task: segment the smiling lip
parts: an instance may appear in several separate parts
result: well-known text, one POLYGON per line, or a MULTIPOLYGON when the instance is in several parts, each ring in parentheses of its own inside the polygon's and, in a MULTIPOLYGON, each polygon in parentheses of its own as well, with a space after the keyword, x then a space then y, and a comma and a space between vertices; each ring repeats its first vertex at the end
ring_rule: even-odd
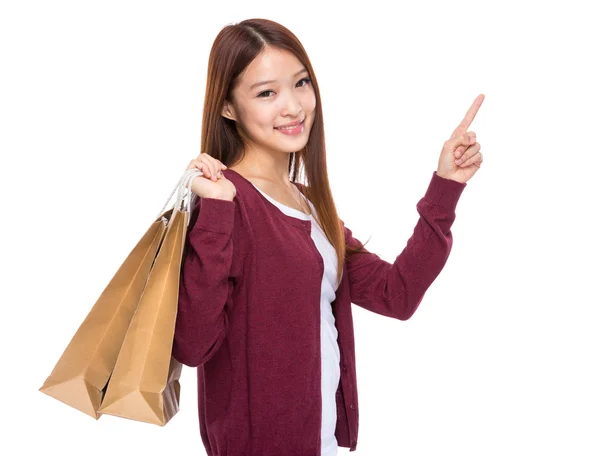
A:
POLYGON ((280 128, 297 126, 305 120, 303 118, 302 120, 288 123, 288 124, 277 126, 279 127, 274 127, 278 129, 280 128))
POLYGON ((295 136, 300 134, 304 132, 304 119, 301 123, 296 123, 298 122, 291 124, 296 126, 294 126, 286 128, 275 128, 276 130, 282 134, 289 136, 295 136))

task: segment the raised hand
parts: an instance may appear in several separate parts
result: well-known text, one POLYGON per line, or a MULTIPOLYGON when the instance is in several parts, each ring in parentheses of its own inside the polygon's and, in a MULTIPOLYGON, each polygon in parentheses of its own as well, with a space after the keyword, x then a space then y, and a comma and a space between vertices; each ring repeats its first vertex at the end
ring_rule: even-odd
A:
POLYGON ((452 134, 450 139, 445 142, 439 159, 437 173, 441 177, 454 180, 458 182, 465 183, 478 171, 483 160, 480 150, 480 145, 476 140, 476 134, 471 131, 467 131, 485 98, 485 95, 480 94, 475 100, 469 109, 461 122, 452 134))

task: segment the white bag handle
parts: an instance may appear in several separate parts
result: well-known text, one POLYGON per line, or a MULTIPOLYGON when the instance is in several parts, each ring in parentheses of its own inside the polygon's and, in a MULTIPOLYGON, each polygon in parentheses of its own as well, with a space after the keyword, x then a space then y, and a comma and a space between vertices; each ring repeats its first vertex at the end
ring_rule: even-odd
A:
MULTIPOLYGON (((197 196, 194 192, 191 191, 191 185, 193 180, 197 177, 204 175, 202 171, 196 168, 193 168, 186 170, 175 187, 161 210, 156 218, 161 217, 168 205, 175 192, 177 191, 175 201, 172 207, 182 212, 187 211, 189 212, 193 205, 197 196), (187 205, 183 204, 187 196, 187 205)), ((188 216, 188 225, 191 219, 188 216)))

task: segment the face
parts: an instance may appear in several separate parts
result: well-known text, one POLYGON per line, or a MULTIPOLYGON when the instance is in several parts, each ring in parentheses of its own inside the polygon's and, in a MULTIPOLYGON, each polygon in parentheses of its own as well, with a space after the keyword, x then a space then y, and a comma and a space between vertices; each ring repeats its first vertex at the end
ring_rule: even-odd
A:
POLYGON ((271 48, 267 48, 252 61, 241 75, 240 81, 233 91, 231 103, 225 103, 222 115, 237 122, 238 130, 248 145, 254 149, 270 152, 291 153, 299 151, 306 145, 313 122, 316 103, 315 93, 307 70, 295 56, 287 51, 271 48), (280 129, 283 125, 303 121, 300 126, 292 129, 280 129))

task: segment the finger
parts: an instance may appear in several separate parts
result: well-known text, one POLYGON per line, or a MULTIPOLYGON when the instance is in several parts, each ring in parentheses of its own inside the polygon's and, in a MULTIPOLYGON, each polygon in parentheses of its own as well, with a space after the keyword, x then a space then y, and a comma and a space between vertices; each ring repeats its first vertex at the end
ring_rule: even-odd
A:
POLYGON ((456 148, 463 145, 465 150, 472 145, 471 141, 475 142, 475 138, 472 137, 466 134, 463 134, 448 140, 444 143, 444 147, 447 152, 452 151, 453 154, 456 148))
POLYGON ((224 176, 222 170, 227 169, 227 166, 223 164, 220 160, 215 159, 216 163, 217 175, 219 178, 224 176))
POLYGON ((465 162, 478 152, 480 148, 480 143, 476 143, 471 146, 467 148, 465 152, 459 159, 454 161, 458 164, 461 164, 465 162))
POLYGON ((211 156, 206 154, 204 158, 208 161, 211 173, 211 179, 216 181, 220 175, 220 171, 224 165, 217 159, 211 156))
POLYGON ((219 160, 215 159, 212 160, 213 165, 212 170, 213 170, 213 174, 216 180, 222 176, 222 170, 225 169, 223 164, 219 160))
MULTIPOLYGON (((454 154, 456 158, 460 158, 467 148, 463 146, 458 146, 454 153, 454 154)), ((476 142, 476 135, 475 132, 467 132, 466 134, 470 137, 474 137, 476 142)))
POLYGON ((195 163, 198 169, 202 171, 204 177, 207 178, 211 179, 212 174, 210 168, 206 162, 196 159, 198 160, 194 160, 195 163))
POLYGON ((481 153, 479 149, 469 152, 469 157, 468 157, 463 161, 458 166, 462 168, 470 166, 476 162, 481 158, 481 153))
POLYGON ((463 134, 467 131, 485 98, 485 94, 480 94, 475 100, 467 112, 465 116, 459 125, 454 131, 451 136, 451 138, 463 134))
POLYGON ((461 168, 466 168, 473 165, 479 166, 483 161, 481 152, 478 152, 470 158, 464 163, 459 166, 461 168))
POLYGON ((217 163, 222 163, 217 160, 204 153, 199 155, 199 157, 191 161, 188 170, 195 167, 201 170, 204 176, 205 177, 210 179, 213 181, 217 181, 219 176, 222 174, 217 163), (206 160, 209 159, 209 163, 202 160, 206 160))
POLYGON ((213 160, 212 160, 210 156, 204 156, 203 159, 202 163, 205 164, 206 170, 206 177, 213 181, 217 181, 217 167, 213 160))
POLYGON ((465 116, 459 125, 453 133, 453 136, 463 134, 467 131, 479 109, 485 97, 482 93, 475 100, 467 112, 465 116))
POLYGON ((199 160, 195 159, 194 159, 190 161, 186 171, 192 169, 200 169, 202 164, 201 163, 199 160))
POLYGON ((467 148, 463 154, 462 153, 461 157, 455 159, 455 164, 458 166, 465 162, 465 161, 473 155, 473 150, 472 152, 471 148, 467 148))
POLYGON ((201 171, 202 171, 204 177, 206 177, 206 168, 204 164, 199 160, 193 160, 192 162, 195 167, 201 171))

